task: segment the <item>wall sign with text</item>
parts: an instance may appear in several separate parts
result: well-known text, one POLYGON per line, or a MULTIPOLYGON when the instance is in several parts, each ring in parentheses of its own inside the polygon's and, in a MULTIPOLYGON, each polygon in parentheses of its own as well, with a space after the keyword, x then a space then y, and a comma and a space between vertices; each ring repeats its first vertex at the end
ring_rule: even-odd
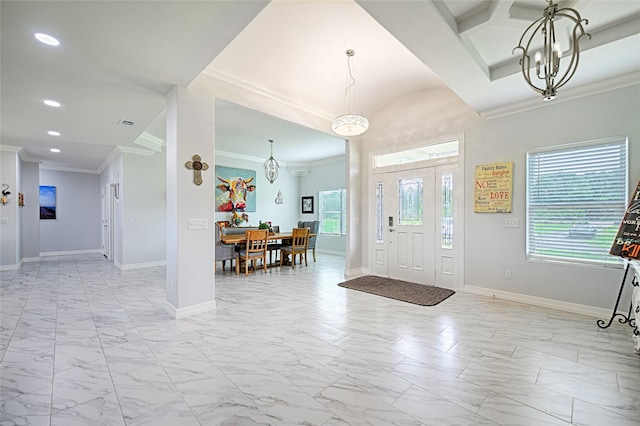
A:
POLYGON ((640 259, 640 183, 639 181, 635 191, 632 195, 631 199, 621 223, 616 237, 610 250, 610 254, 632 259, 640 259))
POLYGON ((512 209, 513 162, 506 162, 500 163, 476 166, 475 172, 474 212, 481 213, 510 213, 512 209))

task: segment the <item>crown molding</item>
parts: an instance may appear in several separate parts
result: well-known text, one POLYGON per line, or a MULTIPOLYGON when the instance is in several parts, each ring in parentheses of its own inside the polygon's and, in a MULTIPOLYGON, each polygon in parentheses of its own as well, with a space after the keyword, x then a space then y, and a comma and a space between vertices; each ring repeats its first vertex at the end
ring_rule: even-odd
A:
POLYGON ((201 73, 204 75, 235 87, 277 102, 286 105, 299 111, 303 111, 311 115, 330 122, 336 117, 329 113, 310 108, 309 107, 295 102, 291 99, 282 96, 263 87, 259 87, 252 83, 224 73, 207 68, 201 73))
POLYGON ((98 173, 102 173, 113 161, 119 154, 120 156, 120 151, 118 147, 116 145, 109 154, 101 164, 98 169, 97 168, 98 173))
POLYGON ((308 163, 313 167, 314 166, 318 166, 332 163, 340 161, 345 161, 346 159, 346 155, 339 155, 341 156, 332 157, 319 160, 308 163))
POLYGON ((19 150, 22 150, 22 147, 7 145, 0 145, 0 151, 4 151, 17 153, 21 151, 19 150))
POLYGON ((137 148, 133 147, 129 147, 118 145, 115 147, 122 153, 134 154, 136 155, 151 156, 155 155, 156 152, 148 149, 137 148))
POLYGON ((552 101, 545 102, 541 100, 539 96, 528 100, 497 108, 486 110, 478 113, 488 120, 528 111, 578 99, 585 97, 620 89, 640 84, 640 72, 635 72, 611 79, 564 90, 552 101))
MULTIPOLYGON (((261 163, 261 164, 265 162, 266 158, 255 157, 237 153, 230 152, 226 151, 216 150, 214 154, 216 157, 221 156, 231 158, 244 160, 261 163)), ((286 162, 278 161, 281 167, 281 168, 285 168, 288 164, 286 162)))
POLYGON ((100 174, 101 172, 97 170, 83 169, 72 168, 66 167, 47 165, 41 164, 40 167, 41 170, 51 170, 69 172, 79 173, 96 174, 100 174))
POLYGON ((162 152, 162 149, 166 144, 164 140, 158 137, 147 132, 144 132, 133 142, 139 145, 152 150, 155 152, 162 152))
POLYGON ((128 153, 137 155, 152 156, 157 152, 147 149, 135 148, 116 145, 107 157, 96 171, 99 174, 103 172, 115 159, 119 155, 123 153, 128 153))

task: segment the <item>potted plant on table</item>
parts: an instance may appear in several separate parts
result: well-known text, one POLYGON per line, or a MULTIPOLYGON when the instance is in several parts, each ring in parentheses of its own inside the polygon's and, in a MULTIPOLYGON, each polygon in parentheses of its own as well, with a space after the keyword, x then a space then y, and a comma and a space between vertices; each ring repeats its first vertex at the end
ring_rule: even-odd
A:
POLYGON ((264 221, 259 221, 258 229, 267 229, 269 234, 273 234, 272 228, 271 221, 267 221, 263 222, 264 221))

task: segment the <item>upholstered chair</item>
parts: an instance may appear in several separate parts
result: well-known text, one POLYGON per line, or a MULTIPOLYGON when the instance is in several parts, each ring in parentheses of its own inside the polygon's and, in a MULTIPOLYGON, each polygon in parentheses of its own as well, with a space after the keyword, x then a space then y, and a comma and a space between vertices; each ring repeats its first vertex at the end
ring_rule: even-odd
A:
POLYGON ((311 234, 315 235, 309 238, 308 249, 312 251, 314 262, 316 262, 316 246, 317 236, 319 228, 319 223, 318 219, 313 221, 298 221, 298 228, 309 228, 311 234))
POLYGON ((215 230, 215 249, 214 268, 214 272, 216 269, 217 261, 221 261, 222 265, 222 272, 225 268, 225 264, 227 260, 231 260, 231 264, 230 269, 233 270, 233 261, 235 258, 237 263, 238 256, 235 250, 235 245, 223 244, 220 238, 220 225, 216 223, 215 230))

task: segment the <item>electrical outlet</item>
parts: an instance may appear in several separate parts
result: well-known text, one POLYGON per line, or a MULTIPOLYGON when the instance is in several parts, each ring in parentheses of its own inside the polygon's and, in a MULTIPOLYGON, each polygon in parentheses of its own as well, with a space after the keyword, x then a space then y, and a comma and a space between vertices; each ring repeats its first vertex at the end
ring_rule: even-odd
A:
POLYGON ((504 274, 504 278, 507 279, 511 279, 512 277, 512 271, 508 269, 505 269, 504 274))

